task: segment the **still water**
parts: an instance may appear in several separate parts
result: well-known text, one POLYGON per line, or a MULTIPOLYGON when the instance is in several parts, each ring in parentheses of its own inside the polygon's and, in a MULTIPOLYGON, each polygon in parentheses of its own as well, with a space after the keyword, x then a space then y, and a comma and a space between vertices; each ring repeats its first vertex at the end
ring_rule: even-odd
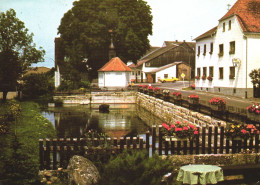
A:
POLYGON ((150 129, 148 125, 137 116, 137 105, 133 104, 111 104, 109 109, 109 113, 101 113, 98 109, 98 105, 92 104, 92 106, 86 105, 65 105, 62 107, 49 108, 45 109, 42 113, 47 119, 51 121, 55 128, 56 129, 57 137, 61 138, 66 137, 74 137, 72 138, 80 137, 84 137, 84 135, 88 130, 93 129, 107 134, 108 136, 113 137, 137 136, 144 137, 144 134, 150 129))

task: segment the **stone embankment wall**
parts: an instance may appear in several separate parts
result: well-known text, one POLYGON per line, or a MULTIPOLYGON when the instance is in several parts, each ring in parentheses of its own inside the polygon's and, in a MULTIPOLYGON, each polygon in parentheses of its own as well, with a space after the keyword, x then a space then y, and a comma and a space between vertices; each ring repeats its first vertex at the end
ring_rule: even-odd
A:
POLYGON ((136 102, 136 92, 93 92, 83 95, 74 95, 66 96, 54 96, 54 100, 58 100, 58 99, 62 100, 64 104, 91 104, 89 103, 96 104, 103 104, 101 103, 112 104, 116 103, 123 104, 129 103, 131 104, 135 104, 136 102))
MULTIPOLYGON (((210 117, 210 116, 205 115, 198 112, 195 112, 186 108, 181 107, 169 102, 164 101, 148 95, 141 93, 137 93, 136 101, 137 105, 138 105, 156 116, 161 120, 165 122, 172 123, 176 122, 177 121, 190 123, 200 127, 207 126, 218 126, 222 125, 223 126, 227 124, 224 121, 215 119, 210 117)), ((158 125, 158 121, 157 123, 153 123, 157 125, 158 125)), ((148 113, 148 118, 146 119, 149 119, 149 115, 148 113)))

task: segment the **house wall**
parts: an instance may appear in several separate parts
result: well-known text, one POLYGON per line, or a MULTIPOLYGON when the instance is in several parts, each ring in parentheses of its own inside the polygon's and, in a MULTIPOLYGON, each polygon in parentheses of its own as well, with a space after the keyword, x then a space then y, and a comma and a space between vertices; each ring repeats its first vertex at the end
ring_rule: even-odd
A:
POLYGON ((230 18, 219 22, 216 35, 215 36, 197 41, 196 46, 196 52, 198 55, 198 46, 200 46, 200 54, 198 57, 196 54, 196 76, 197 74, 197 68, 200 68, 202 77, 203 73, 203 67, 207 67, 207 77, 209 74, 209 67, 212 66, 214 67, 214 75, 212 81, 199 79, 200 80, 196 80, 196 90, 210 91, 233 95, 242 97, 246 97, 246 90, 248 98, 253 96, 252 90, 253 86, 252 85, 251 80, 248 76, 252 69, 259 68, 260 66, 259 60, 260 52, 257 52, 257 48, 259 48, 260 43, 260 38, 246 38, 241 28, 236 15, 230 18), (235 58, 240 59, 241 63, 239 67, 235 67, 235 79, 229 79, 230 69, 233 65, 232 60, 235 58), (230 48, 230 42, 235 41, 235 54, 229 54, 230 48), (224 45, 224 55, 219 57, 219 47, 220 43, 224 45), (223 67, 224 72, 223 79, 219 78, 219 67, 223 67), (209 55, 210 45, 211 42, 213 42, 213 53, 209 55), (207 46, 207 51, 205 55, 203 55, 204 45, 205 43, 207 46), (229 20, 231 20, 231 28, 229 31, 229 20), (225 32, 223 32, 223 24, 225 21, 225 32))
POLYGON ((98 75, 98 81, 99 87, 125 87, 129 85, 130 81, 130 76, 131 76, 130 72, 99 72, 98 75))
POLYGON ((156 82, 159 82, 159 79, 164 79, 164 77, 165 79, 164 74, 168 74, 168 78, 177 77, 176 73, 177 69, 176 71, 176 65, 171 67, 170 67, 166 69, 159 71, 156 73, 156 82))

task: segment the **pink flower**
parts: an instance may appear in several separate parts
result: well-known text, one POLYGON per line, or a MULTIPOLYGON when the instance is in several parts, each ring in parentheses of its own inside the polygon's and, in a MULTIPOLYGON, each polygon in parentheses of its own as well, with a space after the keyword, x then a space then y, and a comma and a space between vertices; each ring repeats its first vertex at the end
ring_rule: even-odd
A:
POLYGON ((192 129, 194 129, 195 126, 190 124, 189 123, 189 127, 192 129))
POLYGON ((240 131, 244 134, 246 134, 246 131, 247 130, 243 129, 240 131))
POLYGON ((182 128, 175 128, 175 132, 182 131, 182 128))
POLYGON ((162 123, 162 126, 165 127, 166 125, 166 123, 162 123))
POLYGON ((179 120, 178 122, 177 120, 176 124, 180 124, 179 120))
POLYGON ((171 128, 175 128, 175 125, 173 124, 172 123, 171 128))
POLYGON ((197 135, 198 133, 198 131, 194 131, 194 134, 197 135))
POLYGON ((183 130, 188 130, 188 127, 183 127, 183 130))

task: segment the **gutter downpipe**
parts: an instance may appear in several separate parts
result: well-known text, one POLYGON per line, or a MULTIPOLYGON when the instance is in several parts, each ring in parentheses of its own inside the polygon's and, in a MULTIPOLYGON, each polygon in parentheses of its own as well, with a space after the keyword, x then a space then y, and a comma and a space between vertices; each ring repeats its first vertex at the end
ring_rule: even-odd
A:
POLYGON ((245 95, 245 99, 247 99, 247 75, 248 61, 248 38, 249 37, 245 36, 246 40, 246 84, 245 95))

